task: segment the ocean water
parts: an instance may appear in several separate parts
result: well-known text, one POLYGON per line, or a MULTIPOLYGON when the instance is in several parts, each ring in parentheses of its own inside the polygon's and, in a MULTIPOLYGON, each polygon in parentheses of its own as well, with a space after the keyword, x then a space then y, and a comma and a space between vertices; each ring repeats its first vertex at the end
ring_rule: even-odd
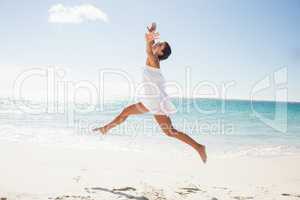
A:
MULTIPOLYGON (((111 100, 99 105, 66 103, 62 104, 56 103, 44 103, 29 101, 22 101, 5 98, 0 98, 0 141, 7 141, 21 143, 28 143, 40 145, 56 145, 71 148, 96 148, 100 147, 118 150, 144 152, 163 152, 191 154, 192 152, 189 147, 164 135, 151 114, 140 115, 129 117, 125 123, 114 129, 105 137, 91 131, 92 128, 100 126, 110 121, 121 111, 123 107, 132 103, 126 100, 111 100)), ((177 99, 173 99, 178 111, 176 114, 171 115, 173 126, 177 129, 187 133, 201 143, 206 145, 210 155, 218 157, 245 156, 271 156, 292 155, 300 153, 300 103, 293 103, 258 101, 205 99, 177 99)))

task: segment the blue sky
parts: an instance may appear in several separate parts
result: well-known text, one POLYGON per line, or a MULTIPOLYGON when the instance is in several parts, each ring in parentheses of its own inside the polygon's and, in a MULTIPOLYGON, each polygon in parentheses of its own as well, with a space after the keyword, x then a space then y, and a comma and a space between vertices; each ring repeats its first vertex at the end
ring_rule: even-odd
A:
MULTIPOLYGON (((200 81, 207 80, 216 84, 233 80, 237 84, 228 91, 228 98, 239 98, 248 99, 250 91, 255 83, 278 68, 288 67, 288 75, 289 101, 300 101, 300 82, 298 78, 300 74, 300 0, 269 0, 261 1, 257 0, 241 1, 236 0, 220 1, 210 0, 170 1, 158 1, 130 0, 126 1, 100 0, 76 1, 57 0, 32 1, 0 0, 0 68, 0 72, 5 82, 0 88, 8 94, 13 81, 18 73, 25 69, 33 67, 58 66, 67 69, 67 79, 97 81, 97 70, 104 68, 109 68, 126 70, 131 76, 137 79, 140 75, 139 68, 145 64, 145 47, 144 40, 145 26, 153 21, 157 22, 159 31, 163 40, 168 40, 172 47, 173 53, 169 60, 162 63, 162 70, 167 79, 184 84, 184 77, 185 69, 188 65, 191 71, 192 86, 200 81), (49 23, 49 8, 57 3, 69 7, 85 4, 91 4, 107 14, 108 22, 101 20, 78 23, 49 23)), ((263 99, 271 99, 270 95, 266 93, 263 99)), ((123 84, 121 79, 114 84, 123 84)))

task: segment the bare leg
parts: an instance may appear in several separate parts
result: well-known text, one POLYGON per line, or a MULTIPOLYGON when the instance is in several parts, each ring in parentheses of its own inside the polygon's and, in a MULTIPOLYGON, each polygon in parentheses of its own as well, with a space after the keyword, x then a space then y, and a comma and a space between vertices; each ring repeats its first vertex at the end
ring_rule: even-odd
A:
POLYGON ((164 115, 155 115, 155 118, 158 123, 165 134, 171 137, 173 137, 189 145, 195 149, 199 154, 201 158, 204 163, 206 162, 207 158, 205 147, 205 146, 198 143, 188 135, 173 128, 171 120, 168 116, 164 115))
POLYGON ((126 120, 129 115, 142 114, 148 112, 148 110, 142 103, 138 103, 129 106, 123 109, 123 111, 113 120, 109 123, 102 127, 93 129, 93 131, 99 131, 103 134, 105 134, 112 128, 120 124, 126 120))

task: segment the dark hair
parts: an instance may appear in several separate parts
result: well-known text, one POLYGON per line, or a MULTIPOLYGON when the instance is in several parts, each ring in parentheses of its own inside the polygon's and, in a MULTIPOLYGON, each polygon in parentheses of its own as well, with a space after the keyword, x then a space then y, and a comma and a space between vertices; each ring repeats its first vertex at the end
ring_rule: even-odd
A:
POLYGON ((170 56, 171 52, 171 48, 169 44, 167 43, 169 42, 164 42, 165 45, 163 51, 162 49, 163 55, 160 55, 158 56, 159 60, 164 60, 168 58, 170 56))

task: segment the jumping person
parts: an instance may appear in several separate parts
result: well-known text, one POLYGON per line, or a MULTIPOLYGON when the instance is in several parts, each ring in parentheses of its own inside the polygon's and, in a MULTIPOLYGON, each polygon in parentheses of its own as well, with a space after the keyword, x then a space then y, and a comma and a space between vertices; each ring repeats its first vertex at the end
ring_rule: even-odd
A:
POLYGON ((107 124, 102 127, 93 129, 93 131, 99 131, 103 134, 105 134, 112 128, 122 123, 131 115, 143 114, 149 112, 153 114, 156 121, 159 125, 164 133, 168 136, 175 138, 189 145, 196 150, 199 154, 203 162, 205 163, 207 159, 206 150, 204 145, 198 143, 188 135, 175 129, 173 126, 169 115, 176 112, 175 106, 173 105, 165 91, 164 85, 165 83, 164 78, 160 70, 160 61, 167 59, 171 53, 171 49, 170 45, 166 42, 159 42, 155 43, 155 39, 159 38, 159 33, 156 32, 156 24, 152 23, 151 27, 148 27, 148 31, 145 35, 146 43, 146 50, 147 54, 146 65, 143 72, 143 80, 142 84, 143 92, 143 96, 140 98, 138 103, 131 105, 123 109, 121 113, 117 117, 107 124))

